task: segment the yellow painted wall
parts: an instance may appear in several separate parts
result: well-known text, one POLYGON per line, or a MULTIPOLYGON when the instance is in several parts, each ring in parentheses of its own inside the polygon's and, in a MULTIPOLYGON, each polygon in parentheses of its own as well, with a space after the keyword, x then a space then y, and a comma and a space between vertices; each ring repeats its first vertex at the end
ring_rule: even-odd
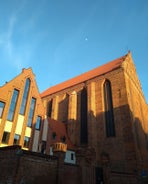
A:
POLYGON ((8 146, 8 144, 0 144, 0 147, 4 147, 8 146))
POLYGON ((18 118, 15 132, 16 134, 21 135, 22 131, 23 124, 24 120, 24 116, 23 116, 19 114, 18 118))
POLYGON ((27 137, 31 137, 31 130, 33 130, 29 127, 26 127, 25 136, 27 137))
POLYGON ((12 126, 12 122, 8 121, 7 120, 5 126, 4 131, 9 132, 11 132, 12 126))

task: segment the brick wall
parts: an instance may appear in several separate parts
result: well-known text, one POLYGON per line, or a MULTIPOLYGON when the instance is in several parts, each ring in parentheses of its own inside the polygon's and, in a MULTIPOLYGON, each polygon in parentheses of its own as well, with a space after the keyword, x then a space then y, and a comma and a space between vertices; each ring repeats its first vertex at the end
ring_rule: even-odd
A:
POLYGON ((56 103, 54 104, 52 114, 52 118, 57 119, 59 117, 63 117, 61 113, 66 114, 67 107, 64 108, 64 102, 61 111, 59 111, 59 105, 63 96, 67 94, 69 95, 69 102, 67 130, 69 136, 73 144, 77 146, 81 146, 80 141, 81 116, 80 112, 81 106, 81 90, 85 87, 87 88, 88 102, 87 122, 88 132, 88 142, 87 146, 95 149, 96 155, 95 161, 96 165, 102 166, 104 169, 104 175, 106 175, 106 167, 104 167, 102 163, 102 159, 101 155, 105 153, 109 158, 109 172, 114 172, 119 171, 123 173, 129 173, 130 176, 135 175, 135 172, 137 172, 139 176, 142 168, 146 169, 148 173, 148 167, 146 163, 148 163, 148 150, 146 145, 148 145, 148 127, 147 123, 148 117, 148 108, 143 95, 139 79, 138 78, 134 64, 132 60, 131 54, 128 54, 126 58, 121 67, 115 70, 109 72, 105 74, 86 81, 84 82, 60 91, 43 98, 44 103, 47 104, 49 99, 56 99, 56 103), (106 134, 104 106, 103 87, 104 82, 107 78, 111 83, 113 106, 115 129, 116 136, 107 138, 106 134), (60 112, 60 115, 57 114, 60 112))
POLYGON ((4 86, 0 87, 0 101, 4 102, 5 104, 4 110, 0 125, 0 145, 3 135, 4 130, 5 132, 5 127, 7 123, 7 122, 8 113, 14 89, 17 89, 19 92, 18 99, 17 101, 13 119, 12 122, 8 122, 8 123, 12 125, 11 129, 9 125, 10 131, 10 136, 9 140, 8 145, 13 145, 13 142, 15 133, 21 135, 19 145, 23 146, 24 142, 24 138, 28 121, 28 116, 30 109, 30 105, 31 99, 32 97, 36 99, 36 103, 35 110, 32 122, 32 127, 29 129, 31 130, 30 141, 29 149, 32 150, 32 146, 33 142, 35 128, 36 118, 38 115, 42 117, 43 120, 44 116, 44 109, 40 96, 33 73, 31 68, 27 69, 23 69, 21 74, 16 77, 9 82, 7 82, 4 86), (22 99, 24 91, 25 83, 27 78, 31 79, 30 80, 30 87, 29 94, 27 98, 27 102, 26 106, 25 113, 24 115, 20 115, 20 109, 22 101, 22 99), (20 128, 19 133, 15 130, 19 127, 20 128), (22 122, 20 122, 19 115, 21 116, 22 120, 22 122), (19 121, 19 125, 17 127, 17 125, 18 120, 19 121))
POLYGON ((29 152, 21 150, 19 146, 12 146, 14 147, 10 147, 0 148, 0 171, 1 169, 0 176, 0 182, 3 183, 7 182, 18 183, 24 182, 29 184, 46 183, 50 181, 50 183, 55 184, 57 179, 57 158, 31 152, 29 152))
POLYGON ((10 183, 21 184, 19 183, 36 184, 46 183, 55 184, 76 184, 74 183, 80 184, 81 182, 81 170, 79 166, 67 164, 64 164, 64 157, 63 153, 59 153, 58 156, 60 157, 46 155, 22 150, 20 146, 8 146, 10 147, 6 147, 0 148, 0 183, 10 183))

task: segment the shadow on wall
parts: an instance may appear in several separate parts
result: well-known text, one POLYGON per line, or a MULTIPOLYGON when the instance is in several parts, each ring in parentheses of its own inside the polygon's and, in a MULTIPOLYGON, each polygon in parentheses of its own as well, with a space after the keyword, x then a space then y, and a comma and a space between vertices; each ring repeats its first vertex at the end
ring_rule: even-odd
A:
MULTIPOLYGON (((103 175, 105 183, 109 182, 113 184, 117 184, 121 182, 126 183, 127 179, 130 182, 135 184, 142 180, 147 180, 148 176, 148 146, 148 136, 146 132, 143 127, 142 123, 138 117, 134 117, 128 105, 120 106, 113 109, 113 116, 109 115, 110 111, 102 113, 101 112, 95 116, 93 111, 86 112, 85 110, 82 115, 88 117, 86 122, 81 121, 81 112, 77 112, 77 116, 76 120, 71 119, 67 120, 65 118, 68 114, 68 106, 68 102, 66 98, 61 101, 59 105, 59 109, 62 109, 58 116, 61 120, 65 119, 69 123, 66 123, 68 136, 73 144, 78 147, 82 147, 86 149, 94 150, 95 154, 94 163, 88 162, 88 155, 86 155, 87 151, 82 150, 83 155, 82 156, 83 162, 78 159, 78 163, 82 168, 86 168, 88 169, 82 169, 85 173, 82 174, 85 182, 83 183, 87 183, 87 174, 91 166, 98 168, 103 168, 103 175), (88 143, 81 144, 81 136, 88 137, 88 143), (87 123, 87 125, 82 127, 87 127, 87 131, 80 130, 82 123, 87 123), (108 121, 105 119, 108 118, 108 121), (112 130, 110 133, 110 129, 112 130), (111 127, 114 126, 114 128, 111 127)), ((96 175, 96 184, 100 184, 98 180, 96 175)), ((90 157, 94 157, 91 154, 90 157)))
POLYGON ((67 119, 68 115, 68 109, 69 95, 67 94, 65 94, 64 99, 59 102, 58 107, 58 120, 65 123, 68 121, 68 117, 67 119))
MULTIPOLYGON (((23 151, 23 154, 16 152, 17 147, 12 147, 15 149, 7 148, 0 148, 0 181, 4 183, 4 182, 9 181, 9 183, 13 181, 15 184, 15 181, 23 182, 27 181, 31 183, 48 183, 50 180, 50 183, 63 183, 72 184, 76 183, 81 184, 88 184, 90 183, 101 184, 102 180, 106 183, 112 184, 127 183, 132 183, 137 184, 144 183, 148 183, 147 179, 148 169, 148 160, 147 137, 148 136, 142 127, 142 123, 140 122, 139 118, 134 118, 130 110, 128 104, 114 109, 115 136, 106 137, 106 129, 105 114, 101 113, 96 116, 94 114, 92 111, 87 114, 88 119, 87 123, 88 131, 88 144, 82 146, 82 150, 80 150, 79 155, 82 159, 78 160, 78 165, 67 165, 62 162, 59 168, 58 165, 58 158, 47 155, 31 152, 23 151), (57 174, 59 174, 59 181, 57 181, 57 174), (95 153, 94 155, 91 153, 95 153)), ((72 131, 75 133, 73 134, 68 133, 71 140, 76 136, 76 132, 77 130, 79 140, 80 142, 80 135, 81 131, 77 129, 78 121, 71 120, 67 125, 68 132, 72 131)))
MULTIPOLYGON (((142 123, 138 117, 134 117, 128 105, 124 105, 113 109, 114 115, 115 136, 107 136, 107 130, 106 126, 110 126, 110 124, 105 120, 106 114, 102 113, 98 114, 96 118, 92 112, 88 113, 89 119, 90 128, 92 131, 91 135, 93 136, 98 135, 95 137, 93 137, 94 142, 91 144, 95 144, 92 146, 96 148, 97 155, 102 155, 103 152, 108 158, 108 174, 106 173, 105 175, 116 176, 118 175, 124 179, 125 177, 127 180, 127 175, 134 179, 130 179, 135 183, 134 178, 136 176, 138 181, 143 180, 148 181, 148 143, 148 135, 144 129, 142 123), (94 121, 95 127, 91 127, 94 121)), ((104 162, 101 157, 96 159, 101 163, 104 162)), ((115 181, 111 183, 118 183, 119 179, 118 182, 115 181)), ((111 125, 113 125, 112 122, 111 120, 111 125)), ((88 132, 89 134, 89 129, 88 132)))
MULTIPOLYGON (((96 154, 95 163, 96 167, 103 167, 104 180, 107 182, 109 177, 113 182, 109 181, 114 184, 119 183, 122 177, 123 182, 129 179, 129 182, 137 183, 143 180, 147 181, 148 175, 148 135, 144 129, 142 123, 138 117, 134 117, 128 105, 124 105, 113 109, 114 119, 110 122, 105 120, 106 114, 101 112, 95 116, 92 110, 86 115, 88 119, 87 124, 88 144, 86 144, 86 147, 94 148, 96 154), (105 129, 107 125, 109 130, 111 126, 115 126, 115 135, 107 135, 110 132, 105 129)), ((80 130, 81 126, 79 122, 81 120, 74 120, 70 119, 67 125, 68 134, 71 140, 76 146, 81 147, 80 140, 81 132, 80 130)), ((83 152, 84 156, 85 158, 85 152, 83 152)), ((79 164, 83 167, 79 162, 79 164)))

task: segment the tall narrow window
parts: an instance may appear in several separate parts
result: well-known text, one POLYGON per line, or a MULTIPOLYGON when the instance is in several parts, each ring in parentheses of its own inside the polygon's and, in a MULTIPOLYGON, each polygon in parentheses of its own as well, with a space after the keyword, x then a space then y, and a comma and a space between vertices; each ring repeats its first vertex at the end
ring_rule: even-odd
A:
POLYGON ((2 142, 4 144, 8 144, 9 139, 10 135, 10 132, 5 132, 3 133, 2 142))
POLYGON ((37 116, 35 128, 36 130, 40 130, 41 122, 41 117, 39 116, 37 116))
POLYGON ((80 140, 81 144, 87 144, 88 139, 87 134, 87 90, 85 87, 81 92, 81 110, 80 108, 81 112, 81 125, 80 136, 80 140))
POLYGON ((4 102, 0 101, 0 119, 2 116, 5 104, 4 102))
POLYGON ((27 101, 28 96, 29 92, 30 84, 30 80, 29 77, 26 81, 26 82, 23 95, 21 106, 20 110, 20 114, 24 115, 25 113, 25 112, 27 101))
POLYGON ((53 132, 52 135, 52 140, 55 140, 57 135, 56 136, 56 132, 53 132))
POLYGON ((24 148, 29 148, 30 137, 25 136, 24 139, 24 148))
POLYGON ((43 153, 44 154, 46 150, 46 141, 42 141, 41 149, 41 153, 43 153))
POLYGON ((47 112, 47 116, 50 117, 51 117, 52 112, 52 108, 53 100, 51 99, 48 103, 47 112))
POLYGON ((19 92, 18 90, 14 89, 13 94, 11 101, 10 108, 9 106, 8 118, 6 118, 10 121, 14 120, 13 119, 16 106, 19 92))
POLYGON ((20 135, 16 134, 15 133, 14 138, 13 145, 19 145, 20 137, 20 135))
POLYGON ((71 160, 74 160, 74 153, 71 153, 71 160))
POLYGON ((103 174, 103 168, 99 167, 96 167, 95 170, 95 177, 96 175, 95 179, 96 177, 96 182, 94 183, 99 184, 104 183, 103 174))
POLYGON ((106 129, 106 133, 107 137, 110 137, 115 136, 115 132, 114 119, 113 109, 112 96, 111 84, 109 80, 106 80, 104 84, 104 101, 105 113, 106 129))
POLYGON ((27 126, 30 127, 32 126, 32 121, 34 113, 35 106, 36 100, 35 98, 32 98, 31 103, 30 110, 28 118, 28 122, 27 126))

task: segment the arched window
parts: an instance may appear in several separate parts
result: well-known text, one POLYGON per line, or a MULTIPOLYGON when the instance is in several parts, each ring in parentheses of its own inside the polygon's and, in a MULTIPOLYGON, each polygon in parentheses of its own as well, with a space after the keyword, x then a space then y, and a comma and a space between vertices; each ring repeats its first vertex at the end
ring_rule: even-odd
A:
POLYGON ((27 77, 26 82, 23 95, 21 106, 20 110, 20 114, 24 115, 25 113, 25 112, 27 101, 28 96, 29 92, 30 84, 30 79, 28 78, 27 77))
POLYGON ((88 111, 87 106, 87 90, 85 87, 81 92, 81 103, 80 101, 81 105, 81 125, 80 136, 80 140, 81 144, 87 144, 88 140, 88 136, 87 133, 88 135, 87 124, 87 109, 88 111))
POLYGON ((109 80, 106 80, 104 83, 103 89, 104 91, 104 103, 105 113, 106 129, 106 133, 107 137, 110 137, 115 136, 115 132, 114 119, 113 109, 112 96, 111 84, 109 80))

